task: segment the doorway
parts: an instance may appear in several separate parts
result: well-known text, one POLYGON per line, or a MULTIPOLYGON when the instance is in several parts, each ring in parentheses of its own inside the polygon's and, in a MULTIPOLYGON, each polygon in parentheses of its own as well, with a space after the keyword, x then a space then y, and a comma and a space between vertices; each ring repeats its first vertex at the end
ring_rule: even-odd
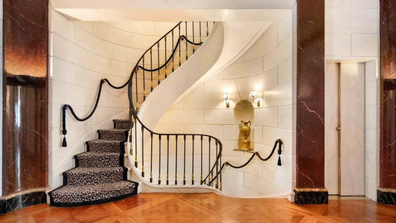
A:
POLYGON ((325 84, 326 100, 325 112, 326 116, 325 128, 326 134, 325 144, 326 148, 325 163, 326 175, 326 187, 329 191, 329 195, 350 196, 365 196, 365 94, 365 85, 366 63, 328 63, 326 70, 326 80, 325 84))

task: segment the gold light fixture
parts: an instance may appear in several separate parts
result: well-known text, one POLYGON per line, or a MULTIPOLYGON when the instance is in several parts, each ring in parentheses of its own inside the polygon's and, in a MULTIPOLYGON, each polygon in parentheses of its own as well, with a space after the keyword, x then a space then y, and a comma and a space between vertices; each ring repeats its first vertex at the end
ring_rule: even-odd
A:
POLYGON ((253 98, 252 99, 253 104, 256 103, 257 107, 261 107, 261 92, 259 92, 254 90, 250 92, 249 97, 249 98, 253 98))
POLYGON ((223 98, 225 101, 226 108, 230 108, 230 103, 229 98, 230 100, 228 93, 225 93, 223 97, 223 98))

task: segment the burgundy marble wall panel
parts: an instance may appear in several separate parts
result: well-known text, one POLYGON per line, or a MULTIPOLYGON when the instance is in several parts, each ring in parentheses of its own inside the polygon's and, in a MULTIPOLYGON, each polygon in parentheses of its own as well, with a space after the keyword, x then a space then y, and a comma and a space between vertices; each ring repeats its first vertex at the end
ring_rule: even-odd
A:
POLYGON ((396 80, 396 18, 395 14, 396 10, 396 0, 380 0, 380 79, 381 83, 380 102, 380 187, 395 189, 396 187, 396 108, 396 89, 392 79, 396 80))
POLYGON ((4 46, 3 53, 3 133, 3 175, 2 184, 4 196, 37 188, 47 188, 48 152, 48 81, 47 70, 48 36, 48 0, 36 0, 32 1, 18 0, 3 0, 3 6, 4 10, 3 37, 4 46), (15 75, 28 75, 41 77, 35 84, 28 84, 18 81, 15 75))
POLYGON ((325 63, 324 59, 325 53, 325 41, 324 37, 325 31, 324 17, 325 9, 325 0, 298 0, 297 3, 297 134, 296 157, 296 188, 324 188, 324 141, 325 137, 324 124, 325 116, 324 118, 325 96, 324 98, 325 63))

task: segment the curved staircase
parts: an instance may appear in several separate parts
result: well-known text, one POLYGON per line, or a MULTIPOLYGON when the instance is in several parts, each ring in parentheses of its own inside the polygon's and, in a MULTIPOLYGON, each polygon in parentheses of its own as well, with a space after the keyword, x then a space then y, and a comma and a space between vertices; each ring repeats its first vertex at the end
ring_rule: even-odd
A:
POLYGON ((87 141, 86 144, 87 152, 82 153, 74 156, 76 167, 63 173, 63 186, 48 193, 50 197, 50 204, 59 207, 67 207, 87 205, 103 203, 122 199, 137 194, 138 183, 127 180, 128 170, 124 165, 125 142, 127 141, 129 126, 129 120, 113 120, 114 124, 114 129, 108 129, 98 130, 98 139, 87 141))

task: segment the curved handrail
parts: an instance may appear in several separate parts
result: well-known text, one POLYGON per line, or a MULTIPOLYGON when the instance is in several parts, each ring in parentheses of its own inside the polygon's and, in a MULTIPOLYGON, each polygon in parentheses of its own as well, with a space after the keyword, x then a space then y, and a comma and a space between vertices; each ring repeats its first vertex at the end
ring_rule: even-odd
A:
MULTIPOLYGON (((212 179, 212 180, 209 181, 209 184, 212 184, 214 180, 216 180, 220 173, 221 173, 225 166, 229 166, 235 169, 239 169, 244 167, 248 165, 253 159, 256 155, 261 161, 268 161, 273 155, 275 151, 277 146, 278 146, 278 155, 279 155, 277 164, 278 166, 282 166, 281 159, 280 155, 282 154, 282 148, 283 142, 279 139, 277 140, 276 140, 273 148, 270 154, 266 158, 262 158, 258 152, 254 152, 247 162, 239 166, 233 165, 228 162, 223 163, 220 169, 212 179), (278 145, 279 143, 279 147, 278 145)), ((208 178, 205 178, 205 182, 206 180, 208 178)))

